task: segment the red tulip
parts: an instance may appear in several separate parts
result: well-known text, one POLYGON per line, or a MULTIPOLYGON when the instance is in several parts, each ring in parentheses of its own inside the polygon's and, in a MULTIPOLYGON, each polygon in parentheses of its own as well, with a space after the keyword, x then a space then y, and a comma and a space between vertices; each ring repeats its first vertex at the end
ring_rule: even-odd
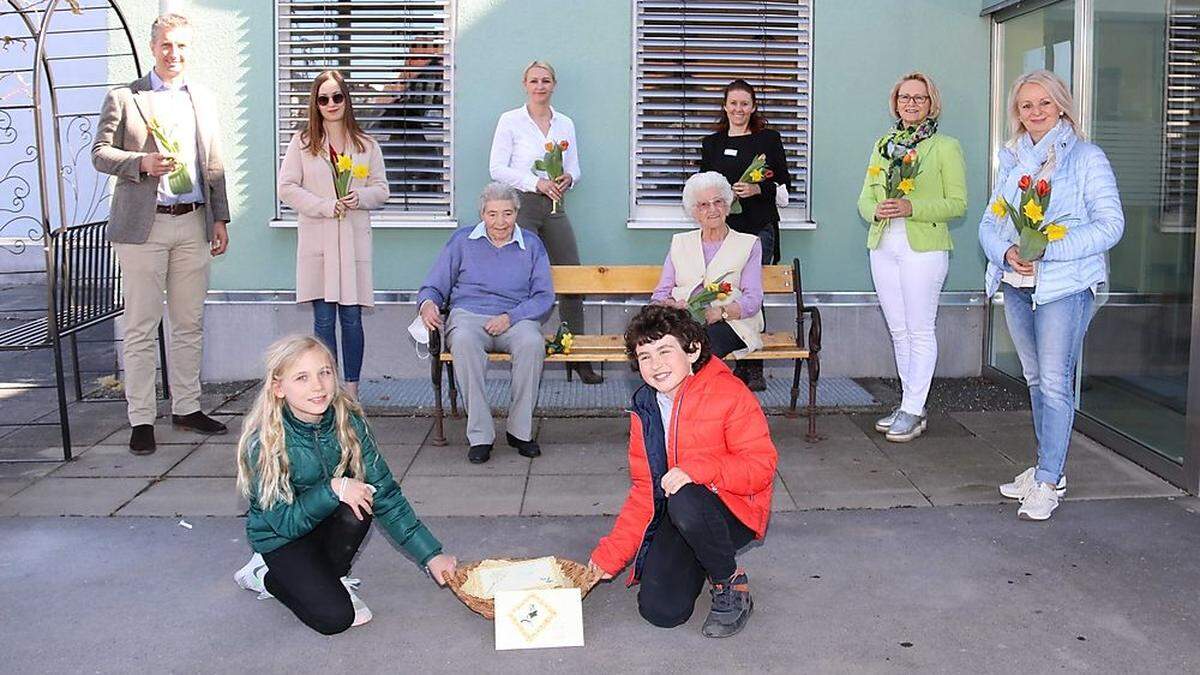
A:
POLYGON ((719 287, 719 292, 724 293, 730 293, 732 289, 730 282, 722 282, 719 287))
POLYGON ((773 173, 770 169, 766 169, 764 172, 764 178, 769 178, 773 177, 773 173))
POLYGON ((1020 179, 1018 185, 1019 189, 1026 190, 1030 187, 1032 180, 1029 175, 1023 175, 1020 179))
POLYGON ((547 142, 544 147, 547 152, 551 152, 554 148, 554 144, 549 142, 547 142))
POLYGON ((1045 179, 1040 179, 1036 184, 1035 188, 1038 196, 1044 198, 1049 194, 1050 190, 1050 185, 1045 179))
POLYGON ((560 145, 561 149, 565 151, 569 146, 569 145, 568 141, 564 140, 559 143, 561 144, 560 145))

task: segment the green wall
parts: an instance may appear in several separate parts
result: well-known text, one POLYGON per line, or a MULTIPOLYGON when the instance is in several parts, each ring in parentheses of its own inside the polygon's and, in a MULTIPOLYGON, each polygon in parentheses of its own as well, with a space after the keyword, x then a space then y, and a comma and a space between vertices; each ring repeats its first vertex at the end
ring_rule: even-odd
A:
MULTIPOLYGON (((966 219, 952 225, 958 249, 952 259, 948 290, 979 289, 984 266, 973 229, 984 206, 987 170, 989 24, 970 3, 954 0, 841 2, 818 0, 814 20, 814 53, 812 211, 817 230, 783 233, 784 257, 802 257, 806 291, 872 291, 864 245, 866 228, 854 207, 871 144, 889 125, 885 99, 896 77, 909 68, 925 70, 940 84, 945 102, 942 130, 961 139, 967 159, 970 203, 966 219)), ((519 71, 534 57, 551 61, 559 73, 555 105, 576 120, 583 176, 569 203, 584 263, 657 263, 662 259, 672 231, 627 230, 631 107, 631 3, 625 0, 458 0, 455 41, 455 213, 463 225, 475 223, 475 197, 487 179, 487 156, 496 117, 523 102, 519 71)), ((183 6, 200 30, 192 67, 229 111, 223 128, 233 215, 230 252, 213 265, 213 289, 291 289, 294 285, 295 230, 267 228, 274 211, 273 1, 196 0, 183 6)), ((376 284, 379 289, 414 289, 449 233, 443 229, 378 229, 375 234, 376 284)), ((158 0, 120 0, 142 45, 148 44, 148 27, 158 9, 158 0)))

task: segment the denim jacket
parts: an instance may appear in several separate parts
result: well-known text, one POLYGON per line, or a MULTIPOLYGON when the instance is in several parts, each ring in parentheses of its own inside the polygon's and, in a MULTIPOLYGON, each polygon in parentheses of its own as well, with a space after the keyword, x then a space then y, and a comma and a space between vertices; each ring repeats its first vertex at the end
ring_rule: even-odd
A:
MULTIPOLYGON (((1124 228, 1124 218, 1115 176, 1105 154, 1098 146, 1080 139, 1064 121, 1041 140, 1053 143, 1057 161, 1050 179, 1052 191, 1046 210, 1046 222, 1062 221, 1068 228, 1066 237, 1048 244, 1043 257, 1037 261, 1037 284, 1033 297, 1034 306, 1048 303, 1090 288, 1101 305, 1107 293, 1108 271, 1107 251, 1120 241, 1124 228)), ((1006 252, 1019 238, 1010 218, 998 219, 989 207, 1002 194, 1020 209, 1018 183, 1022 175, 1038 176, 1046 148, 1035 146, 1026 134, 1015 144, 1008 144, 997 153, 999 165, 992 195, 979 226, 979 241, 988 260, 984 286, 989 297, 998 289, 1003 272, 1012 270, 1004 258, 1006 252)))

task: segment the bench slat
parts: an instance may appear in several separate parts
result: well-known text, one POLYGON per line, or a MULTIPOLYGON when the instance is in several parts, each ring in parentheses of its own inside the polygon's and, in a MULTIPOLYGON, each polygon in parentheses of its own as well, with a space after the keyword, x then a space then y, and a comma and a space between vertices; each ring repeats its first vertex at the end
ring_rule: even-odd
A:
MULTIPOLYGON (((578 335, 575 339, 571 355, 556 354, 547 357, 546 362, 578 362, 593 361, 620 362, 626 360, 623 337, 619 335, 578 335)), ((761 360, 808 358, 809 351, 797 348, 793 335, 784 331, 762 334, 764 346, 761 351, 752 353, 745 358, 761 360)), ((508 361, 511 357, 507 354, 489 354, 489 361, 508 361)), ((443 353, 440 358, 444 363, 452 360, 450 353, 443 353)), ((554 337, 548 334, 547 339, 554 337)))
MULTIPOLYGON (((557 294, 571 295, 590 294, 651 294, 660 280, 662 267, 657 265, 597 266, 553 265, 551 269, 553 286, 557 294)), ((784 265, 763 266, 763 287, 765 293, 793 293, 792 266, 784 265)))

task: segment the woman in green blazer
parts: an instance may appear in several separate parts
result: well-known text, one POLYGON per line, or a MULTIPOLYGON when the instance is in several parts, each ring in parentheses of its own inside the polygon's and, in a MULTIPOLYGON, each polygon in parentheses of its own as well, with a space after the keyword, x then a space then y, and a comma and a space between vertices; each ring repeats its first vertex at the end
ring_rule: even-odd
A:
POLYGON ((925 404, 936 364, 937 352, 935 328, 939 297, 948 269, 952 241, 946 223, 965 214, 967 200, 964 161, 958 140, 937 132, 941 103, 937 87, 927 75, 915 71, 901 77, 890 93, 890 112, 898 119, 894 127, 875 143, 858 203, 860 215, 870 226, 867 240, 873 281, 893 342, 896 363, 903 390, 902 404, 875 424, 889 441, 904 442, 915 439, 926 427, 925 404), (896 185, 901 196, 888 198, 888 185, 896 185))

